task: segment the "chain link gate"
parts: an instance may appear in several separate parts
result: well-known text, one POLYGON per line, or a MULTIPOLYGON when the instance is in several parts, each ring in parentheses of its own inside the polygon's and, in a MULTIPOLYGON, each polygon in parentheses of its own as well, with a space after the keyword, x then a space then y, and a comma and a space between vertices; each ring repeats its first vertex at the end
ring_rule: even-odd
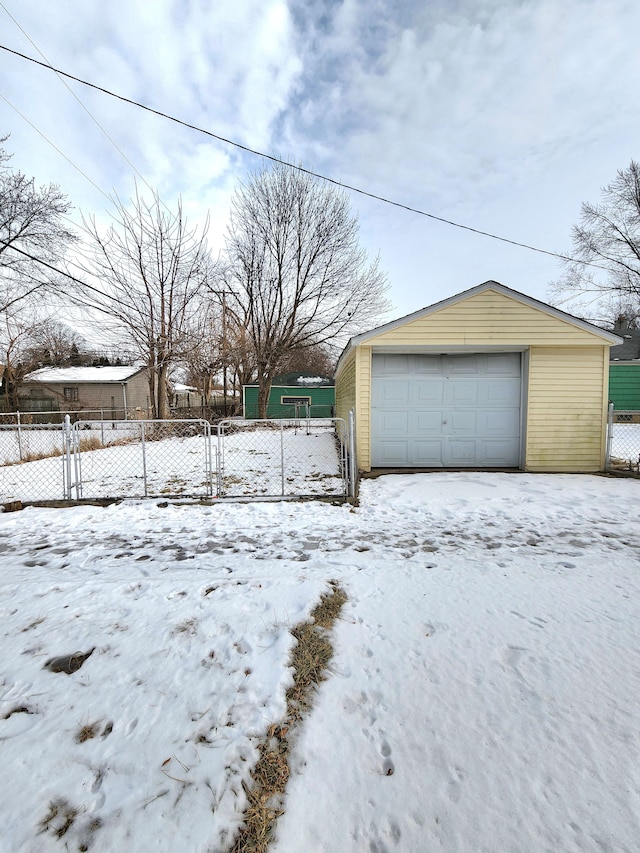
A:
POLYGON ((59 424, 0 424, 0 502, 52 500, 61 500, 66 497, 67 491, 65 476, 65 438, 64 425, 59 424))
POLYGON ((350 450, 352 435, 343 419, 295 419, 238 421, 226 419, 218 424, 218 466, 217 487, 218 497, 348 497, 354 493, 350 477, 353 454, 350 450))
POLYGON ((214 463, 212 454, 211 427, 208 421, 201 419, 183 420, 78 421, 72 425, 66 477, 69 499, 139 497, 212 497, 214 493, 214 463))
POLYGON ((605 470, 612 471, 633 471, 640 474, 640 411, 632 410, 616 410, 611 402, 608 411, 606 457, 605 470))

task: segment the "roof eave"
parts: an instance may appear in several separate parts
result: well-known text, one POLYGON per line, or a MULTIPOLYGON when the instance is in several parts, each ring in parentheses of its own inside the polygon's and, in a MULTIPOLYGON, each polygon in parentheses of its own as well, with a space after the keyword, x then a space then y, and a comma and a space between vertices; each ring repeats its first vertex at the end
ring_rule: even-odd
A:
POLYGON ((368 340, 441 310, 485 291, 492 290, 548 314, 600 337, 613 345, 623 344, 623 338, 611 332, 604 330, 550 305, 492 280, 481 284, 407 315, 351 338, 345 347, 338 360, 336 368, 336 375, 341 368, 341 364, 351 350, 368 340))

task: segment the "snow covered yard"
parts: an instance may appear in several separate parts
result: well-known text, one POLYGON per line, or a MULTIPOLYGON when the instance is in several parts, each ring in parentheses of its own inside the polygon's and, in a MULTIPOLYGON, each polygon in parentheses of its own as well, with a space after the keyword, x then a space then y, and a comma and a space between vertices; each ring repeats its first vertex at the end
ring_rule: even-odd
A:
POLYGON ((199 507, 127 502, 106 508, 34 509, 0 516, 1 607, 0 714, 2 851, 224 851, 240 824, 257 743, 284 712, 293 626, 309 614, 333 578, 350 596, 333 636, 336 657, 293 746, 291 779, 272 849, 278 853, 353 851, 636 851, 640 834, 640 529, 640 485, 637 481, 566 475, 446 473, 393 476, 363 482, 360 507, 281 503, 199 507), (72 674, 43 668, 53 658, 94 650, 72 674))

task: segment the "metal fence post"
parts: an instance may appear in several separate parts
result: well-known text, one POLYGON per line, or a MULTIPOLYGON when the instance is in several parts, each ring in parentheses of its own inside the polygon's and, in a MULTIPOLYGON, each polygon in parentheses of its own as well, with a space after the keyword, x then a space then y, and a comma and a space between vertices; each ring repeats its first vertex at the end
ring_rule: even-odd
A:
POLYGON ((83 481, 82 478, 82 457, 80 445, 80 439, 78 433, 78 428, 75 426, 71 426, 71 437, 70 439, 74 462, 74 470, 76 494, 76 499, 82 498, 83 481))
POLYGON ((281 493, 283 497, 285 494, 285 482, 284 459, 284 433, 283 422, 281 419, 280 424, 280 439, 281 461, 281 493))
POLYGON ((213 494, 213 484, 212 461, 211 428, 209 421, 203 420, 202 423, 204 433, 205 447, 205 462, 207 486, 207 494, 210 498, 213 494))
POLYGON ((356 445, 355 436, 355 416, 354 411, 352 408, 349 412, 348 438, 349 446, 349 477, 350 495, 353 499, 356 495, 357 475, 356 445))
POLYGON ((224 433, 225 421, 218 422, 217 433, 217 451, 216 466, 217 470, 216 474, 217 486, 217 497, 224 497, 223 486, 224 444, 224 433))
POLYGON ((148 495, 147 479, 146 458, 145 433, 145 424, 143 420, 141 423, 141 447, 143 468, 144 496, 147 497, 148 495))
POLYGON ((21 422, 20 411, 16 412, 17 430, 17 438, 19 457, 20 461, 24 460, 23 459, 22 447, 21 436, 21 422))
POLYGON ((614 403, 611 402, 608 407, 607 430, 606 450, 605 459, 605 470, 608 471, 611 465, 611 458, 613 435, 613 425, 614 403))
POLYGON ((63 481, 64 500, 71 500, 71 491, 72 487, 71 472, 71 425, 69 415, 65 415, 63 428, 64 436, 64 458, 63 481))

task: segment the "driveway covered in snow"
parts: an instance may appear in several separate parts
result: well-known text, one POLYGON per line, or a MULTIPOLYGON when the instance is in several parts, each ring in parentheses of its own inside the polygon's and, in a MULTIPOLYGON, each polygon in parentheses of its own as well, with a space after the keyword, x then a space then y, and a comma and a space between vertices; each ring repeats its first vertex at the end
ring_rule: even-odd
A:
POLYGON ((257 743, 284 712, 284 693, 290 682, 291 627, 308 615, 333 578, 350 596, 333 636, 335 654, 328 677, 295 740, 285 813, 278 823, 273 851, 557 851, 636 850, 640 831, 640 741, 640 482, 592 476, 445 473, 390 476, 363 482, 360 507, 281 503, 203 507, 127 502, 106 508, 32 509, 0 516, 1 652, 0 734, 3 842, 8 850, 226 850, 241 823, 257 743), (72 674, 43 668, 52 658, 94 650, 72 674))

